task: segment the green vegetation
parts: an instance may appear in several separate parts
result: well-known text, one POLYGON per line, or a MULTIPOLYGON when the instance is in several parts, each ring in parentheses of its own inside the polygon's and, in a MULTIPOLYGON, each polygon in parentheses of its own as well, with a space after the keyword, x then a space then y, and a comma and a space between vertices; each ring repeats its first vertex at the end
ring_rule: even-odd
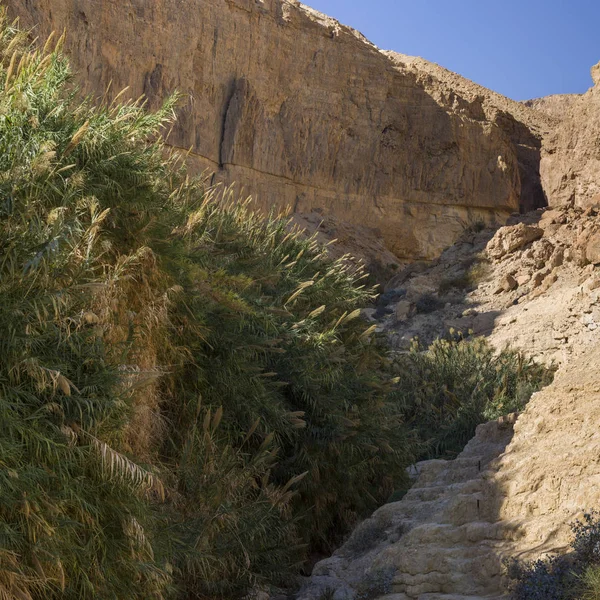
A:
POLYGON ((0 35, 0 485, 0 597, 36 600, 204 598, 240 598, 256 585, 287 585, 309 553, 330 551, 358 520, 380 505, 405 478, 405 469, 420 451, 419 441, 436 432, 432 452, 456 452, 478 421, 514 409, 543 378, 542 371, 510 353, 496 359, 482 346, 437 344, 425 355, 415 352, 393 364, 359 314, 374 294, 361 283, 365 275, 343 260, 332 262, 314 240, 304 238, 282 218, 257 216, 226 190, 218 194, 186 174, 182 157, 168 152, 160 133, 173 121, 176 97, 155 113, 148 113, 141 102, 79 101, 58 41, 49 40, 44 51, 36 51, 1 12, 0 35))
POLYGON ((407 422, 417 433, 425 448, 420 458, 455 457, 473 436, 477 425, 523 409, 533 392, 550 383, 552 376, 551 371, 527 358, 520 352, 506 350, 498 354, 482 337, 471 341, 458 339, 453 341, 438 340, 425 352, 416 342, 411 352, 399 356, 396 360, 395 369, 401 376, 393 396, 395 402, 402 407, 407 422))
POLYGON ((34 51, 15 27, 2 23, 0 38, 0 405, 1 416, 0 595, 12 598, 102 598, 233 597, 262 582, 287 583, 308 551, 328 550, 357 520, 385 500, 412 457, 398 409, 387 397, 386 359, 358 312, 373 295, 359 283, 363 274, 342 261, 331 262, 313 240, 305 240, 278 218, 263 220, 225 194, 217 198, 198 180, 188 178, 177 155, 168 155, 159 133, 172 120, 176 98, 152 115, 139 103, 80 102, 71 87, 68 66, 52 39, 43 51, 34 51))
POLYGON ((531 562, 525 562, 517 560, 508 563, 508 574, 512 581, 512 595, 515 600, 597 600, 600 596, 600 513, 593 511, 584 515, 583 521, 577 521, 572 525, 573 539, 570 552, 561 556, 554 556, 531 562))
POLYGON ((460 291, 472 289, 488 277, 491 269, 488 260, 482 257, 478 257, 463 266, 465 270, 456 275, 443 278, 438 287, 438 291, 441 295, 445 295, 454 289, 460 291))

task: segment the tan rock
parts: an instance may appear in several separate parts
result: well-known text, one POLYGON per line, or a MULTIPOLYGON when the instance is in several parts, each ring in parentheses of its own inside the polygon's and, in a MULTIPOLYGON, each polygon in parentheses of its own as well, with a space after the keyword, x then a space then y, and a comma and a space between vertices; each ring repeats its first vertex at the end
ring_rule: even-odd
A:
MULTIPOLYGON (((550 206, 573 205, 583 207, 593 198, 600 194, 600 180, 598 176, 600 169, 600 155, 597 149, 597 141, 600 137, 600 86, 595 86, 586 93, 573 99, 568 110, 564 113, 561 121, 557 123, 554 131, 544 139, 540 169, 544 189, 550 206)), ((596 85, 599 78, 600 65, 596 65, 592 70, 592 76, 596 85)))
POLYGON ((489 242, 486 248, 487 254, 492 258, 499 259, 539 239, 545 234, 542 228, 520 224, 500 228, 493 238, 489 242))
POLYGON ((549 275, 550 271, 546 269, 546 270, 539 271, 534 274, 531 281, 532 281, 532 286, 533 288, 537 288, 542 285, 543 282, 548 275, 549 275))
MULTIPOLYGON (((558 268, 554 268, 549 274, 546 270, 547 275, 543 277, 543 278, 538 285, 534 285, 534 288, 538 288, 532 291, 530 295, 530 299, 534 299, 546 293, 550 288, 558 279, 559 275, 558 272, 558 268)), ((536 281, 534 276, 534 282, 536 281)))
POLYGON ((395 316, 397 321, 403 321, 409 318, 414 315, 415 311, 415 305, 408 301, 402 299, 396 306, 395 312, 395 316))
POLYGON ((595 214, 600 207, 600 194, 586 198, 581 198, 578 204, 580 208, 584 209, 585 211, 589 211, 588 214, 595 214))
POLYGON ((549 225, 563 223, 566 221, 566 216, 562 211, 558 210, 546 210, 542 215, 540 219, 539 226, 545 229, 549 225))
POLYGON ((600 264, 600 232, 597 232, 588 239, 586 246, 585 253, 586 258, 590 263, 595 265, 600 264))
POLYGON ((188 0, 157 0, 149 3, 136 0, 7 0, 10 16, 20 16, 24 26, 34 26, 41 41, 52 31, 67 31, 66 47, 85 92, 102 95, 111 81, 113 94, 129 85, 132 98, 145 94, 154 107, 176 88, 187 95, 169 141, 175 146, 192 150, 190 157, 197 169, 215 173, 214 182, 237 182, 264 209, 288 209, 307 214, 317 211, 379 232, 389 250, 401 258, 434 258, 461 234, 466 223, 503 221, 519 207, 520 193, 536 204, 541 193, 538 173, 540 134, 530 132, 528 124, 546 121, 531 109, 440 70, 436 75, 426 71, 435 67, 409 64, 392 54, 381 52, 356 31, 293 0, 188 0))
POLYGON ((557 94, 531 100, 525 101, 525 105, 543 113, 557 120, 561 121, 567 118, 573 106, 580 97, 580 94, 557 94))
POLYGON ((594 85, 598 85, 600 82, 600 61, 598 64, 594 65, 591 69, 591 76, 594 83, 594 85))
POLYGON ((564 262, 564 248, 559 247, 555 249, 549 261, 549 268, 555 268, 561 266, 564 262))
POLYGON ((595 274, 586 281, 585 286, 588 291, 592 291, 596 289, 600 288, 600 276, 599 274, 595 274))
MULTIPOLYGON (((485 119, 502 129, 515 146, 515 150, 518 158, 521 184, 521 207, 526 211, 544 207, 547 203, 539 175, 540 157, 540 148, 543 138, 551 131, 555 124, 555 119, 549 117, 542 112, 534 110, 525 103, 516 103, 502 96, 456 74, 443 67, 420 58, 394 52, 386 52, 395 62, 413 73, 434 98, 445 97, 454 99, 454 110, 459 113, 468 114, 480 119, 485 119)), ((501 169, 505 168, 504 159, 498 156, 497 166, 501 169)))
POLYGON ((502 279, 496 293, 507 292, 513 291, 519 287, 517 280, 511 275, 507 273, 502 279))

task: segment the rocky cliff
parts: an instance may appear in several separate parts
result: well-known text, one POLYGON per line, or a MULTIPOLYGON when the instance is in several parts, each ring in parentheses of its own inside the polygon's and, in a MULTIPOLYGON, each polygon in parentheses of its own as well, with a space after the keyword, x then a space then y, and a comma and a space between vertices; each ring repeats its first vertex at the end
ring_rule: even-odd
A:
POLYGON ((600 214, 594 203, 600 200, 600 66, 592 70, 595 86, 582 96, 558 96, 518 104, 422 59, 379 50, 357 32, 292 0, 8 0, 9 10, 43 37, 53 30, 67 29, 67 46, 85 92, 102 94, 110 83, 113 95, 128 85, 131 97, 145 94, 153 105, 177 88, 187 96, 171 138, 172 145, 190 150, 196 169, 212 172, 215 181, 240 184, 264 208, 291 208, 298 222, 323 238, 343 237, 362 253, 379 256, 382 261, 441 258, 398 274, 389 286, 402 289, 404 300, 376 322, 397 349, 404 350, 416 334, 426 342, 452 329, 486 335, 499 347, 510 342, 562 367, 554 384, 536 396, 522 416, 483 426, 458 460, 420 464, 418 481, 402 502, 387 505, 367 521, 333 557, 319 564, 301 597, 319 599, 328 590, 335 590, 334 599, 375 598, 394 591, 389 600, 450 600, 500 597, 504 592, 503 556, 537 557, 567 544, 568 522, 582 510, 600 504, 597 421, 600 417, 597 336, 600 325, 600 214), (531 214, 496 232, 470 230, 453 246, 469 222, 504 223, 511 212, 542 207, 548 202, 558 210, 531 214), (439 296, 441 309, 426 315, 409 310, 425 294, 439 296), (490 270, 472 291, 458 288, 482 264, 490 270))
POLYGON ((197 168, 215 172, 215 181, 236 182, 265 209, 291 207, 295 212, 327 215, 371 229, 399 259, 432 258, 454 241, 466 224, 474 221, 501 222, 521 205, 532 208, 544 202, 536 161, 545 120, 537 113, 479 88, 457 85, 458 76, 452 81, 379 50, 355 31, 293 0, 162 0, 150 3, 142 0, 8 0, 9 10, 43 37, 53 30, 67 29, 67 48, 85 91, 101 94, 111 82, 113 94, 127 86, 132 97, 145 94, 154 105, 176 88, 188 96, 170 143, 191 150, 197 168))
POLYGON ((550 205, 557 206, 567 203, 572 203, 584 207, 591 201, 600 200, 600 179, 598 175, 600 168, 600 147, 598 143, 600 136, 600 63, 591 70, 593 85, 588 92, 580 96, 570 97, 567 101, 563 100, 563 117, 553 132, 545 141, 540 169, 544 186, 550 205))

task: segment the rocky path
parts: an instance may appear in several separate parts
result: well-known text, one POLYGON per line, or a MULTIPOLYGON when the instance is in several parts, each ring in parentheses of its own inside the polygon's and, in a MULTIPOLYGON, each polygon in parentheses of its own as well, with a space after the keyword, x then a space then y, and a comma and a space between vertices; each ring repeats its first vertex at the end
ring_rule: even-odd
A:
POLYGON ((477 600, 502 598, 507 589, 503 558, 533 558, 566 549, 570 538, 569 524, 585 510, 600 505, 600 351, 598 347, 560 373, 553 384, 533 397, 525 412, 515 420, 514 416, 480 426, 475 437, 455 461, 428 461, 418 466, 420 472, 414 485, 402 501, 384 506, 358 528, 346 544, 332 557, 317 565, 312 578, 299 597, 305 600, 318 600, 326 590, 332 591, 334 600, 477 600))
POLYGON ((398 276, 392 311, 381 311, 380 323, 400 348, 408 337, 420 333, 435 337, 451 326, 462 331, 480 328, 498 348, 510 343, 560 366, 554 383, 532 397, 524 413, 480 426, 475 437, 455 461, 429 461, 419 464, 414 485, 401 501, 384 506, 358 527, 346 544, 330 558, 318 564, 299 598, 303 600, 492 600, 506 597, 507 583, 504 560, 512 558, 534 559, 549 553, 565 551, 570 541, 570 523, 587 510, 600 506, 600 312, 600 253, 594 253, 600 236, 600 207, 585 210, 568 208, 526 218, 521 223, 500 229, 491 239, 483 232, 447 251, 437 264, 408 276, 398 276), (461 282, 465 269, 472 269, 474 255, 486 261, 486 275, 472 292, 457 295, 457 291, 440 292, 448 278, 461 282), (437 296, 437 310, 420 314, 416 308, 423 297, 437 296))

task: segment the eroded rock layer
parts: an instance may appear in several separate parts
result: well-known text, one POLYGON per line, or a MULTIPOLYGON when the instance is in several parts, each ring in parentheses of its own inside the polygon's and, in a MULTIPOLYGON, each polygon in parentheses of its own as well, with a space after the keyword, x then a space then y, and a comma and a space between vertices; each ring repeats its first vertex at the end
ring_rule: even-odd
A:
POLYGON ((597 142, 600 138, 600 63, 591 69, 593 85, 588 92, 580 96, 569 97, 568 101, 563 101, 563 118, 551 136, 545 140, 541 166, 542 179, 550 206, 558 206, 569 203, 585 207, 600 200, 600 146, 597 142))
POLYGON ((292 0, 104 0, 8 0, 9 10, 43 38, 51 31, 66 28, 68 50, 85 91, 102 94, 111 81, 113 93, 127 86, 132 97, 145 93, 154 105, 175 89, 188 95, 170 142, 191 151, 198 168, 216 172, 216 180, 239 183, 264 209, 290 207, 296 212, 328 215, 369 228, 384 238, 388 248, 399 258, 431 258, 453 242, 466 224, 477 220, 502 222, 509 213, 519 209, 521 190, 536 186, 524 176, 522 152, 516 148, 513 134, 483 112, 481 99, 461 92, 442 93, 435 82, 425 85, 420 73, 378 50, 359 33, 292 0))

